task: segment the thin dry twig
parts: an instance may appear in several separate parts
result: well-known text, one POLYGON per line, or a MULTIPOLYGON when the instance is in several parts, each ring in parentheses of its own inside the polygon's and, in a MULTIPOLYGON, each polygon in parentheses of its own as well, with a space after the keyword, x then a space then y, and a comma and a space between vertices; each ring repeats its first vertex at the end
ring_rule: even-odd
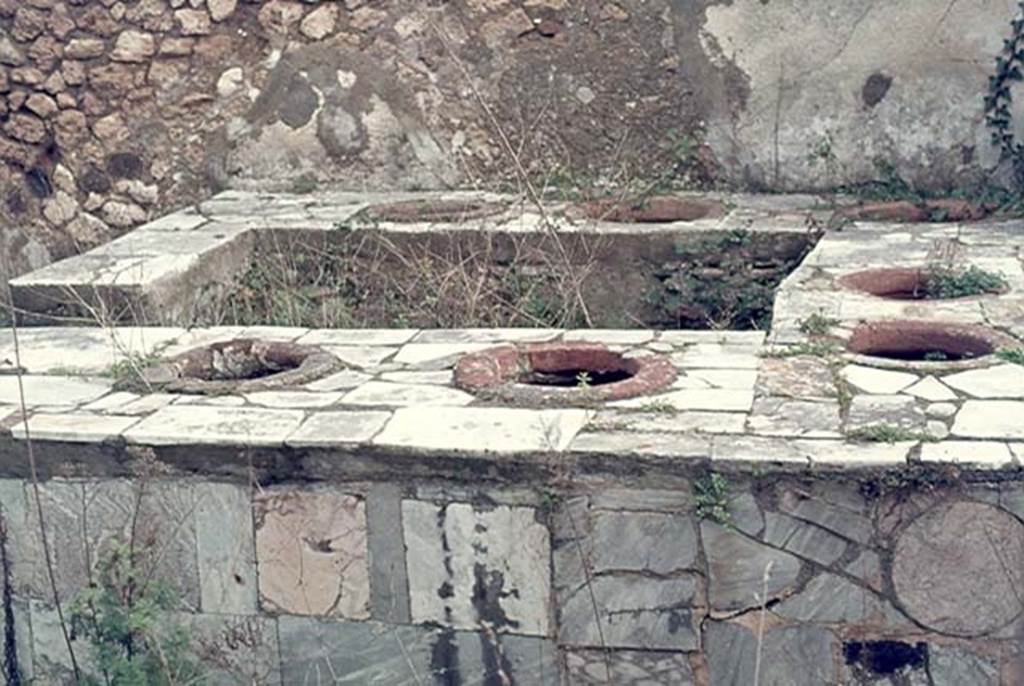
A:
MULTIPOLYGON (((15 360, 14 372, 17 380, 20 414, 25 433, 25 442, 30 471, 30 475, 41 542, 47 575, 63 639, 68 651, 76 684, 81 681, 81 674, 57 587, 52 551, 50 547, 39 479, 37 463, 28 420, 17 321, 17 315, 11 306, 10 311, 13 348, 15 360)), ((9 282, 6 287, 8 304, 12 302, 9 282)))

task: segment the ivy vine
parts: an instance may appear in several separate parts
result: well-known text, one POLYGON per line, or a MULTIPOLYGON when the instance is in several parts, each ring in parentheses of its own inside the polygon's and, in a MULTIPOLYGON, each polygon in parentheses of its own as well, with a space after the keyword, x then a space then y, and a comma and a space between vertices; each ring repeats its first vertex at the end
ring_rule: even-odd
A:
POLYGON ((1004 40, 1002 52, 997 56, 995 73, 989 77, 988 90, 984 100, 986 126, 991 129, 991 142, 1000 149, 1002 159, 1011 159, 1016 182, 1024 186, 1024 145, 1017 142, 1013 131, 1011 106, 1012 102, 1012 87, 1014 83, 1024 80, 1024 0, 1019 3, 1020 14, 1011 22, 1012 32, 1010 38, 1004 40))

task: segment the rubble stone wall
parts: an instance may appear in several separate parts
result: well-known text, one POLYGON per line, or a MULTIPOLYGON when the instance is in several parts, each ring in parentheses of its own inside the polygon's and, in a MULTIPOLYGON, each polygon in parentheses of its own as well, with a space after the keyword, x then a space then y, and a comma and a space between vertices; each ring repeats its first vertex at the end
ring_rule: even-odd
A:
POLYGON ((771 189, 823 188, 872 179, 889 167, 918 184, 940 187, 976 178, 998 162, 981 114, 988 79, 1017 9, 1013 0, 811 3, 801 0, 646 0, 461 0, 452 3, 409 0, 0 0, 0 274, 17 274, 101 243, 150 218, 229 186, 307 189, 329 183, 356 188, 429 188, 513 185, 523 170, 539 184, 591 187, 640 179, 771 189))
MULTIPOLYGON (((134 521, 137 540, 147 542, 145 561, 178 590, 184 623, 216 683, 675 684, 751 684, 758 668, 762 684, 1018 684, 1024 676, 1024 485, 1013 481, 925 480, 909 471, 898 479, 727 474, 711 496, 682 479, 677 485, 602 483, 560 487, 444 481, 251 485, 180 478, 50 480, 40 484, 60 595, 66 602, 80 592, 113 540, 126 538, 134 521)), ((64 683, 70 674, 43 562, 30 483, 0 479, 6 547, 18 661, 33 683, 64 683)))

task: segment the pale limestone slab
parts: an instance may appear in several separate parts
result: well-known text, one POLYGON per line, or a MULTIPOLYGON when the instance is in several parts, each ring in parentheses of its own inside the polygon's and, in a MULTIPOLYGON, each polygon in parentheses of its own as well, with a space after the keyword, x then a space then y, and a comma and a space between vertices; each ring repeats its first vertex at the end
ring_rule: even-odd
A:
POLYGON ((719 436, 714 439, 712 457, 713 461, 768 462, 810 464, 824 464, 849 467, 898 465, 906 463, 908 453, 915 443, 911 442, 866 444, 824 439, 820 440, 757 437, 747 436, 719 436))
POLYGON ((901 465, 906 463, 909 452, 916 444, 912 441, 892 443, 854 443, 839 441, 823 441, 800 440, 795 442, 795 447, 814 464, 824 464, 849 467, 901 465))
POLYGON ((585 432, 578 434, 571 444, 569 449, 574 452, 597 453, 609 453, 617 455, 654 455, 670 457, 708 459, 711 455, 711 437, 692 434, 677 434, 661 432, 602 431, 600 432, 585 432))
POLYGON ((958 373, 946 376, 942 379, 948 386, 977 398, 1024 398, 1024 367, 1010 363, 982 369, 977 369, 958 373))
POLYGON ((298 429, 286 441, 287 445, 299 447, 312 446, 323 446, 347 443, 367 443, 380 431, 391 416, 389 411, 338 411, 336 412, 317 412, 308 417, 298 429))
POLYGON ((378 381, 370 381, 344 395, 342 402, 353 405, 408 406, 466 406, 475 400, 474 396, 453 388, 433 385, 401 384, 378 381))
MULTIPOLYGON (((28 429, 33 440, 42 440, 89 443, 102 441, 119 435, 130 426, 139 421, 139 417, 76 412, 63 414, 35 414, 28 418, 28 429)), ((19 422, 11 427, 12 436, 17 439, 24 439, 26 435, 24 422, 19 422)))
POLYGON ((862 395, 855 395, 849 407, 845 428, 847 432, 883 425, 914 431, 923 429, 926 422, 925 415, 914 398, 902 395, 862 395))
POLYGON ((401 505, 409 584, 412 621, 416 623, 433 622, 460 629, 479 630, 490 624, 492 629, 530 635, 549 635, 549 610, 551 598, 550 536, 547 527, 540 523, 534 508, 501 506, 478 511, 470 504, 458 503, 443 505, 405 499, 401 505), (481 617, 481 602, 493 605, 493 617, 481 617))
POLYGON ((938 420, 929 420, 926 425, 925 429, 925 433, 930 437, 937 440, 945 439, 949 434, 949 428, 945 422, 938 420))
POLYGON ((1009 450, 1018 463, 1024 463, 1024 442, 1010 442, 1008 445, 1009 450))
POLYGON ((901 392, 919 380, 916 374, 880 369, 858 365, 848 365, 841 370, 842 377, 849 383, 861 391, 872 394, 893 394, 901 392))
POLYGON ((298 339, 298 343, 313 345, 351 346, 399 346, 408 342, 418 333, 418 329, 315 329, 298 339))
MULTIPOLYGON (((22 377, 26 406, 73 406, 92 401, 108 393, 111 388, 111 382, 101 379, 65 376, 47 376, 27 375, 22 377)), ((0 378, 0 403, 20 406, 20 396, 17 376, 3 374, 0 378)))
POLYGON ((409 407, 398 409, 383 430, 374 440, 375 444, 438 450, 449 450, 507 452, 564 450, 588 421, 589 413, 581 409, 539 410, 507 408, 409 407))
POLYGON ((261 391, 244 395, 245 400, 251 404, 276 408, 323 408, 337 403, 341 398, 343 394, 339 392, 280 391, 261 391))
MULTIPOLYGON (((170 341, 182 334, 183 329, 155 327, 34 327, 19 329, 20 365, 30 373, 51 373, 63 371, 83 375, 107 372, 113 364, 122 360, 127 356, 144 357, 159 350, 170 341)), ((8 337, 0 349, 0 361, 7 359, 13 364, 15 359, 13 345, 8 337)))
POLYGON ((673 383, 668 387, 671 389, 709 389, 713 386, 707 382, 699 378, 690 375, 680 370, 680 374, 673 383))
POLYGON ((274 491, 263 492, 254 502, 255 542, 261 605, 273 611, 290 614, 341 617, 352 619, 368 619, 370 615, 370 593, 365 504, 361 498, 333 491, 274 491))
POLYGON ((736 434, 744 433, 747 414, 738 412, 734 413, 724 412, 696 411, 669 413, 658 413, 615 411, 602 411, 589 423, 588 428, 598 432, 609 431, 666 432, 676 433, 685 432, 736 434))
POLYGON ((1009 446, 1005 443, 993 441, 975 441, 947 440, 936 443, 926 443, 922 445, 921 458, 922 462, 967 463, 984 465, 998 468, 1014 462, 1014 458, 1010 451, 1009 446))
POLYGON ((246 408, 173 404, 157 411, 123 434, 129 442, 154 445, 185 444, 270 445, 282 445, 287 437, 295 431, 304 419, 304 412, 297 410, 246 408))
POLYGON ((138 227, 134 232, 160 231, 162 232, 189 231, 196 229, 209 221, 206 217, 192 209, 186 209, 167 215, 138 227))
POLYGON ((380 376, 381 380, 394 383, 409 384, 450 385, 453 379, 453 372, 450 370, 438 370, 436 371, 404 371, 386 372, 380 376))
POLYGON ((108 394, 98 399, 83 406, 83 410, 94 412, 101 412, 110 410, 114 410, 141 397, 137 394, 129 392, 117 391, 108 394))
POLYGON ((412 339, 412 343, 490 343, 494 344, 506 342, 540 342, 552 340, 562 334, 562 330, 558 329, 530 328, 498 328, 494 329, 476 328, 466 329, 433 329, 421 331, 412 339))
POLYGON ((245 328, 239 337, 279 341, 295 341, 310 332, 309 328, 299 327, 254 326, 245 328))
POLYGON ((955 401, 958 396, 944 384, 933 376, 928 376, 914 384, 903 390, 903 393, 927 400, 933 402, 955 401))
POLYGON ((757 377, 757 370, 711 369, 692 369, 686 371, 686 377, 702 380, 714 388, 733 389, 752 389, 755 385, 757 377))
POLYGON ((840 410, 837 402, 818 402, 769 397, 757 399, 752 412, 747 421, 747 427, 750 432, 758 435, 815 438, 840 438, 840 410))
POLYGON ((809 460, 796 449, 793 441, 779 438, 758 437, 746 435, 740 436, 716 436, 712 445, 712 461, 720 461, 797 463, 805 465, 809 460))
POLYGON ((1024 439, 1024 402, 1003 400, 973 400, 965 402, 957 415, 952 430, 953 435, 967 438, 1024 439))
POLYGON ((148 414, 170 404, 181 396, 167 393, 151 393, 123 405, 116 410, 116 414, 129 415, 135 416, 148 414))
POLYGON ((926 408, 925 412, 928 417, 947 419, 954 416, 958 409, 956 404, 949 402, 930 403, 926 408))
POLYGON ((346 369, 336 373, 305 385, 307 389, 318 392, 347 390, 352 389, 373 378, 370 374, 350 369, 346 369))
POLYGON ((765 331, 688 331, 678 330, 676 331, 662 331, 657 334, 657 340, 667 342, 673 345, 678 345, 700 343, 715 343, 747 346, 757 348, 764 344, 766 335, 765 331))
POLYGON ((742 411, 751 411, 754 395, 753 390, 713 389, 688 389, 652 396, 646 396, 608 403, 608 407, 627 408, 642 408, 657 405, 669 406, 679 410, 742 411))
POLYGON ((414 367, 427 368, 423 365, 428 365, 432 369, 438 369, 453 366, 459 356, 467 353, 479 351, 493 346, 488 343, 464 343, 454 344, 432 343, 411 343, 402 347, 393 359, 394 362, 414 367))
POLYGON ((338 357, 341 361, 350 366, 363 369, 376 367, 394 354, 396 348, 388 347, 358 346, 336 346, 322 345, 323 349, 338 357))
POLYGON ((679 366, 691 369, 743 369, 756 370, 760 359, 757 355, 748 353, 719 353, 695 351, 687 351, 672 356, 672 361, 679 366))
POLYGON ((221 396, 191 395, 180 395, 174 401, 174 405, 204 405, 222 407, 241 407, 246 404, 245 399, 240 396, 229 395, 221 396))
POLYGON ((585 341, 623 345, 637 345, 649 342, 654 339, 654 332, 649 330, 586 329, 566 331, 562 340, 571 341, 585 341))

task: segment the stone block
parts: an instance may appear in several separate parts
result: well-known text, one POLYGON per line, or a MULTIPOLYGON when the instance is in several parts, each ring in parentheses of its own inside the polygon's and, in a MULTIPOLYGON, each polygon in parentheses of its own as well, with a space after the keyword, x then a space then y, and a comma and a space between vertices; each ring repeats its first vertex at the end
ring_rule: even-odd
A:
POLYGON ((365 502, 356 496, 325 490, 276 490, 265 492, 255 498, 256 553, 261 605, 265 610, 280 613, 365 619, 370 617, 370 593, 365 502))
POLYGON ((287 616, 278 619, 282 665, 283 684, 347 683, 356 684, 412 684, 425 683, 462 684, 497 684, 512 683, 551 686, 558 684, 555 647, 548 639, 493 633, 474 633, 415 626, 392 626, 370 622, 351 622, 287 616))
POLYGON ((194 487, 198 569, 200 586, 200 608, 206 613, 249 615, 257 612, 257 582, 252 507, 248 490, 237 485, 217 483, 200 483, 194 487))
POLYGON ((137 564, 141 572, 170 585, 180 598, 182 609, 194 611, 200 607, 200 585, 197 557, 195 506, 192 488, 186 482, 108 480, 84 483, 84 505, 79 526, 84 529, 88 557, 94 575, 115 545, 132 544, 139 557, 137 564))
POLYGON ((277 620, 267 617, 200 614, 176 614, 171 617, 189 632, 189 651, 200 663, 205 683, 229 686, 250 686, 256 684, 281 684, 280 659, 277 629, 277 620))
MULTIPOLYGON (((772 629, 765 634, 760 653, 760 683, 790 686, 817 686, 840 683, 836 677, 834 663, 835 638, 829 631, 813 626, 794 626, 772 629)), ((708 667, 710 684, 754 684, 755 665, 758 660, 758 638, 751 629, 737 624, 713 621, 707 623, 704 634, 704 648, 708 667)))
POLYGON ((708 566, 708 595, 712 610, 728 611, 751 608, 760 605, 760 599, 766 587, 770 599, 794 589, 802 565, 796 557, 787 553, 764 545, 714 523, 706 521, 701 524, 701 534, 708 566))
POLYGON ((675 652, 620 650, 607 651, 596 649, 571 649, 565 651, 566 683, 575 686, 595 686, 613 684, 620 686, 695 686, 696 680, 687 655, 675 652))
POLYGON ((602 647, 602 641, 609 647, 651 650, 696 650, 699 644, 697 632, 700 611, 695 607, 697 584, 695 576, 660 579, 637 574, 594 577, 588 589, 586 584, 562 595, 559 604, 559 642, 575 646, 602 647))
POLYGON ((376 484, 370 488, 367 497, 368 550, 370 565, 370 594, 371 614, 375 620, 396 624, 403 624, 411 622, 408 579, 406 573, 405 550, 402 531, 401 489, 395 484, 376 484))
POLYGON ((785 515, 770 512, 765 514, 766 525, 763 535, 763 540, 774 547, 781 548, 824 566, 832 565, 846 552, 847 542, 819 527, 785 515))
POLYGON ((546 527, 538 522, 534 508, 500 506, 480 511, 465 502, 443 505, 407 500, 402 502, 402 516, 410 592, 412 618, 414 622, 432 622, 459 629, 489 628, 502 632, 547 635, 549 631, 550 580, 550 537, 546 527))

